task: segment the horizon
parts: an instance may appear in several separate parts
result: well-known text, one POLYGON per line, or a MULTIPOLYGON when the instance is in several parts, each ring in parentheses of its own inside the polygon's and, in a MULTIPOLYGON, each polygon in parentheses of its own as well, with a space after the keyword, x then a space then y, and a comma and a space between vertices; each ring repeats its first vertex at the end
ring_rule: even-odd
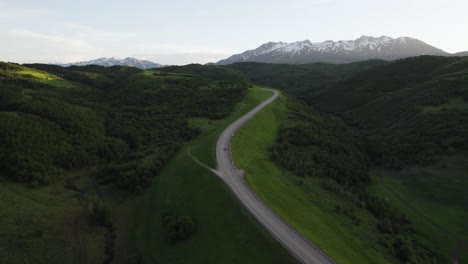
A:
POLYGON ((294 0, 286 4, 279 1, 266 1, 260 0, 250 3, 244 0, 233 3, 205 0, 195 4, 183 0, 176 3, 156 3, 147 1, 134 5, 120 1, 94 3, 88 0, 77 3, 57 3, 51 0, 46 0, 39 3, 29 0, 10 2, 0 1, 0 34, 2 41, 0 60, 21 63, 45 63, 58 64, 92 60, 104 57, 132 57, 165 65, 178 65, 214 62, 257 47, 271 41, 288 43, 306 40, 316 43, 328 40, 353 40, 363 36, 412 37, 450 53, 468 51, 468 39, 464 26, 468 24, 468 19, 463 13, 468 7, 468 3, 458 0, 442 3, 436 0, 428 1, 415 0, 410 3, 400 0, 389 3, 378 3, 368 0, 294 0), (382 9, 388 14, 396 15, 382 15, 382 9))

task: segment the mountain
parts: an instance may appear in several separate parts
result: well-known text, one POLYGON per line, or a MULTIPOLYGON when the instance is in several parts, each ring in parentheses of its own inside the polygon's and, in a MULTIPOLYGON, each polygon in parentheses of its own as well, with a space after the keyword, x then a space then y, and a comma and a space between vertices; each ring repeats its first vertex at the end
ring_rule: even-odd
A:
POLYGON ((362 36, 355 40, 342 40, 335 42, 330 40, 319 43, 313 43, 309 40, 300 41, 291 43, 277 42, 270 42, 262 45, 256 49, 234 55, 224 60, 219 61, 217 64, 224 65, 239 62, 255 62, 274 63, 301 64, 317 62, 338 63, 347 63, 372 59, 393 60, 422 55, 433 55, 446 56, 450 54, 416 39, 408 37, 400 37, 395 39, 387 36, 376 37, 368 36, 362 36))
POLYGON ((104 58, 99 58, 95 60, 76 62, 75 63, 61 64, 60 65, 65 67, 72 66, 96 65, 108 67, 113 66, 128 66, 135 67, 143 69, 156 68, 163 67, 163 65, 149 61, 136 59, 137 58, 128 57, 124 59, 120 59, 116 57, 106 58, 108 57, 102 57, 104 58))
POLYGON ((468 56, 468 51, 463 51, 465 52, 458 52, 453 54, 453 56, 468 56))

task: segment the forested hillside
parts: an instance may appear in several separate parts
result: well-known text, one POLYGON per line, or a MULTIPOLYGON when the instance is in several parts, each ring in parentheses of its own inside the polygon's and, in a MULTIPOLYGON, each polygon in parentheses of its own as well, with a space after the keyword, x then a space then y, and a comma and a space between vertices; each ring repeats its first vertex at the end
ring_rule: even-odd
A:
POLYGON ((347 125, 355 129, 362 135, 361 143, 365 145, 370 158, 377 163, 393 168, 398 168, 417 163, 432 163, 437 155, 448 150, 467 150, 467 124, 468 72, 468 59, 464 57, 446 57, 422 56, 392 62, 370 61, 340 65, 325 64, 287 65, 252 63, 239 63, 227 66, 245 73, 255 83, 279 88, 319 109, 342 117, 347 125))
POLYGON ((371 158, 378 164, 393 168, 399 168, 417 163, 430 164, 437 160, 437 156, 456 151, 468 150, 468 58, 434 57, 425 56, 401 60, 391 64, 380 66, 358 74, 323 91, 320 95, 305 99, 322 110, 342 116, 347 123, 361 132, 371 158))
POLYGON ((206 118, 210 120, 223 118, 232 112, 236 103, 243 99, 249 85, 243 80, 216 80, 206 77, 117 66, 108 68, 99 66, 67 67, 37 64, 24 66, 10 63, 0 63, 0 258, 2 263, 111 263, 118 257, 125 261, 140 262, 140 255, 132 245, 136 200, 160 173, 163 167, 183 144, 195 138, 201 130, 191 125, 188 119, 194 117, 206 118))
POLYGON ((242 84, 246 85, 250 83, 250 82, 246 76, 238 71, 219 66, 211 65, 206 66, 198 64, 191 64, 183 66, 172 66, 164 67, 157 70, 166 72, 170 72, 184 74, 190 74, 209 79, 220 81, 236 83, 242 84))
POLYGON ((347 64, 336 64, 318 63, 297 65, 283 64, 270 64, 250 62, 246 63, 237 63, 224 66, 239 71, 246 75, 251 81, 257 84, 277 88, 282 90, 289 94, 301 99, 311 95, 314 95, 338 82, 346 79, 358 72, 363 71, 378 65, 386 64, 387 62, 379 60, 366 61, 347 64))
POLYGON ((149 184, 152 176, 157 174, 162 166, 178 148, 182 142, 189 140, 197 134, 197 129, 190 127, 186 118, 193 116, 204 116, 212 118, 220 118, 227 115, 235 103, 243 97, 247 86, 239 83, 218 82, 194 76, 140 70, 135 68, 90 66, 65 68, 47 65, 29 65, 30 68, 18 65, 2 63, 0 75, 1 89, 0 99, 1 169, 10 177, 20 181, 37 181, 43 183, 54 181, 66 170, 106 164, 101 176, 103 181, 115 181, 121 188, 137 191, 149 184))

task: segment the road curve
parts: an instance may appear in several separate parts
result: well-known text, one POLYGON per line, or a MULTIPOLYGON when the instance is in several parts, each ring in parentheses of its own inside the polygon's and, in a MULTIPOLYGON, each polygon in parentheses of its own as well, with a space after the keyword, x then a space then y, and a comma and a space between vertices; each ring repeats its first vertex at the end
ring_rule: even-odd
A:
POLYGON ((335 263, 335 262, 283 220, 280 216, 273 212, 248 186, 244 180, 241 172, 236 169, 230 155, 230 141, 235 132, 257 113, 276 99, 279 95, 278 91, 266 89, 274 94, 273 96, 266 100, 226 128, 222 133, 217 142, 216 149, 217 169, 216 173, 230 188, 234 194, 247 209, 273 236, 280 243, 293 255, 302 263, 335 263))

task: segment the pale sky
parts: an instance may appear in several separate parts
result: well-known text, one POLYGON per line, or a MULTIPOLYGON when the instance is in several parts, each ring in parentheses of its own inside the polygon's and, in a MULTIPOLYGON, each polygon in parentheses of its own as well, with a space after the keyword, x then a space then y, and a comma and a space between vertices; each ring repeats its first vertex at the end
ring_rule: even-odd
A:
POLYGON ((165 64, 205 63, 222 59, 236 53, 255 48, 269 41, 279 41, 290 42, 308 39, 315 42, 355 39, 362 35, 399 37, 404 36, 414 37, 448 52, 468 51, 468 0, 290 0, 286 1, 272 0, 142 0, 138 1, 122 0, 105 1, 93 0, 0 0, 0 61, 55 63, 72 62, 114 56, 123 58, 129 56, 165 64))

